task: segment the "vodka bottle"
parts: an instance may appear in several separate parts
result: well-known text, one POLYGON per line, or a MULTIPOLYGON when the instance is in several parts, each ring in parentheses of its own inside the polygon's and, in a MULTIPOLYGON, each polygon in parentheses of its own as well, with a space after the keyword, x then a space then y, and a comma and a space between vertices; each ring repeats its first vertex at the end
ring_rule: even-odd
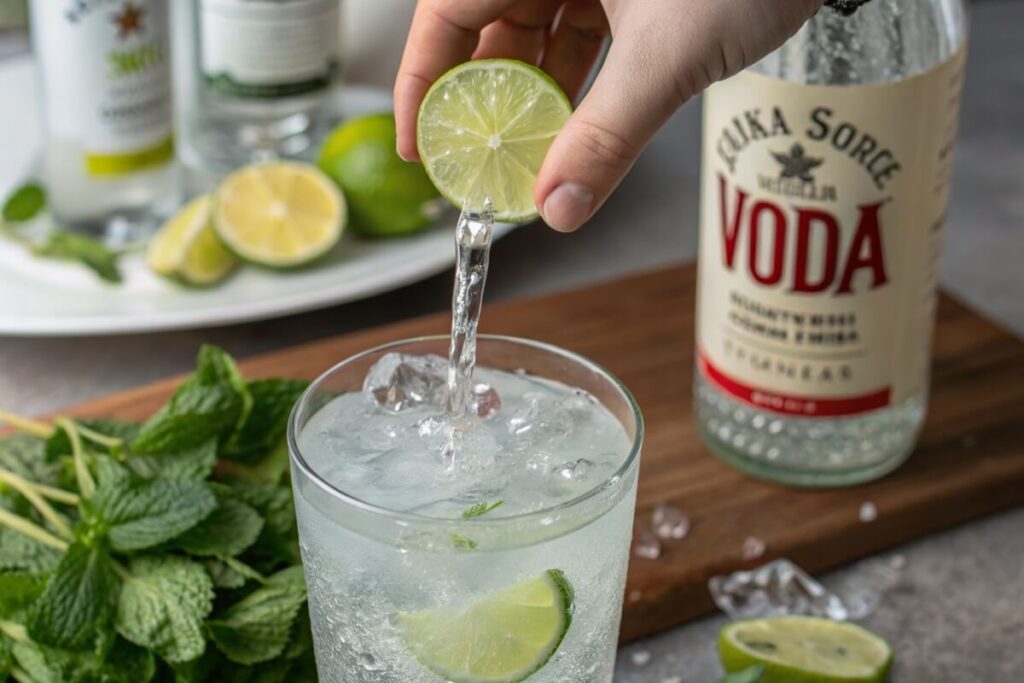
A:
POLYGON ((914 446, 925 414, 938 265, 963 73, 967 28, 966 8, 962 0, 869 0, 839 0, 842 11, 825 7, 780 49, 741 73, 709 89, 705 99, 697 328, 696 417, 706 443, 720 458, 755 476, 806 486, 839 486, 876 478, 902 464, 914 446))
POLYGON ((183 26, 184 39, 177 42, 183 53, 178 66, 188 73, 179 82, 184 94, 182 159, 190 170, 215 176, 244 163, 278 157, 300 157, 312 152, 325 99, 339 72, 340 0, 189 0, 174 9, 187 16, 176 18, 175 27, 183 26))
POLYGON ((134 0, 130 2, 85 2, 73 0, 32 0, 33 41, 40 67, 46 131, 42 168, 53 213, 62 226, 82 229, 114 242, 134 241, 146 237, 175 207, 178 200, 173 152, 168 0, 134 0))

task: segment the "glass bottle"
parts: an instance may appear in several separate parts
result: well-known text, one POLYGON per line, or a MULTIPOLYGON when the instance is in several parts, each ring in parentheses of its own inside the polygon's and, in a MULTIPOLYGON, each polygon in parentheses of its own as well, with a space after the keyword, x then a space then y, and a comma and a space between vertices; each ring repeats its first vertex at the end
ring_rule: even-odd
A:
POLYGON ((62 227, 81 230, 114 243, 132 242, 146 237, 172 212, 178 203, 177 182, 173 148, 168 0, 139 0, 100 3, 65 0, 33 0, 31 7, 33 44, 40 67, 46 130, 42 169, 53 215, 62 227))
POLYGON ((870 0, 849 16, 825 7, 780 49, 738 75, 710 88, 705 98, 695 413, 704 440, 721 459, 756 476, 804 486, 842 486, 879 477, 902 464, 915 445, 925 414, 938 267, 966 50, 967 12, 963 0, 870 0))
POLYGON ((321 120, 325 98, 339 74, 339 0, 189 0, 176 9, 186 15, 175 20, 185 35, 177 44, 183 50, 177 66, 184 72, 179 81, 185 110, 179 114, 185 137, 180 154, 188 169, 215 177, 245 163, 278 157, 300 158, 311 154, 321 120))

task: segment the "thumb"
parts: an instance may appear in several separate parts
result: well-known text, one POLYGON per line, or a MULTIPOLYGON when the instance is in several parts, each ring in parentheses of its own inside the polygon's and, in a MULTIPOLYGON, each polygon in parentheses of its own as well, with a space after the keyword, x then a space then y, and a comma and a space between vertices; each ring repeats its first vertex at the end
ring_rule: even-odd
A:
POLYGON ((651 64, 650 53, 640 48, 641 44, 622 36, 613 41, 606 60, 590 91, 549 148, 534 188, 534 199, 543 219, 554 229, 565 232, 574 231, 591 217, 619 184, 655 132, 685 100, 675 83, 669 65, 651 64))

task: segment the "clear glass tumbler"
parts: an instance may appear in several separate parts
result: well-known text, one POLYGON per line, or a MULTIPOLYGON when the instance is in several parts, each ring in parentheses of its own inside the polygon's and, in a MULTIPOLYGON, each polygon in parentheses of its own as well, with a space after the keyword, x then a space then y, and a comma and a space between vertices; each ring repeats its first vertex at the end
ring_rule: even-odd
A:
MULTIPOLYGON (((367 351, 340 363, 316 380, 296 405, 288 428, 294 491, 319 676, 324 683, 438 683, 454 676, 438 672, 431 659, 443 660, 457 650, 473 657, 486 650, 513 657, 511 649, 535 647, 527 642, 520 609, 534 598, 543 603, 545 576, 566 601, 565 625, 552 651, 526 678, 531 683, 578 681, 606 683, 612 679, 631 538, 643 426, 640 410, 627 389, 606 371, 582 357, 540 342, 482 335, 477 346, 478 366, 554 381, 589 392, 621 426, 627 448, 614 472, 569 500, 525 512, 468 519, 459 514, 429 516, 370 504, 335 486, 302 449, 303 431, 318 412, 341 395, 361 391, 368 369, 388 353, 447 355, 448 337, 432 337, 400 341, 367 351), (428 643, 416 649, 401 628, 410 623, 418 624, 418 638, 428 643), (475 617, 480 625, 466 629, 475 617)), ((559 442, 565 453, 574 458, 571 435, 559 442)), ((330 452, 330 457, 349 461, 361 454, 330 452)), ((496 482, 495 495, 500 497, 502 483, 496 482)))

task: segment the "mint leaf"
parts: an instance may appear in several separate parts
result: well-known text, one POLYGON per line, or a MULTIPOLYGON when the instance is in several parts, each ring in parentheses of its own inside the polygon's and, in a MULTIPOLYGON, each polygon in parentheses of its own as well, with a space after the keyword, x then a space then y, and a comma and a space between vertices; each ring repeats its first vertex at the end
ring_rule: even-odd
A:
POLYGON ((96 659, 89 669, 86 680, 90 683, 144 683, 153 679, 156 673, 156 660, 150 651, 135 645, 120 637, 115 635, 113 642, 101 658, 96 659))
POLYGON ((92 644, 99 630, 106 626, 116 604, 119 582, 108 555, 99 547, 89 548, 77 542, 71 545, 47 583, 42 595, 31 609, 27 626, 30 636, 37 642, 54 647, 84 649, 92 644))
POLYGON ((280 482, 289 468, 289 454, 287 442, 283 438, 277 446, 257 460, 244 463, 234 460, 220 460, 220 472, 228 478, 254 484, 276 484, 280 482))
POLYGON ((29 182, 19 187, 6 198, 2 208, 2 217, 4 221, 13 222, 25 222, 37 216, 46 207, 46 194, 42 186, 35 182, 29 182))
POLYGON ((13 655, 8 641, 0 633, 0 675, 5 681, 8 680, 7 674, 8 675, 13 664, 13 655))
POLYGON ((208 558, 203 560, 203 564, 213 583, 216 588, 225 588, 234 589, 243 587, 247 581, 247 577, 222 560, 214 558, 208 558))
POLYGON ((38 256, 79 263, 93 271, 100 279, 112 283, 118 283, 123 280, 118 265, 118 255, 104 246, 101 242, 80 234, 67 232, 53 232, 46 242, 33 248, 33 253, 38 256))
POLYGON ((763 678, 765 671, 764 667, 759 664, 737 672, 728 674, 721 679, 719 683, 759 683, 763 678))
POLYGON ((253 461, 277 446, 284 438, 290 413, 295 403, 308 386, 309 382, 280 379, 264 379, 247 382, 247 389, 252 398, 252 407, 247 417, 225 445, 224 456, 246 462, 253 461))
POLYGON ((251 484, 243 482, 234 481, 229 484, 235 496, 258 511, 264 520, 264 527, 256 542, 246 553, 246 561, 257 566, 264 571, 271 571, 283 563, 294 564, 301 562, 298 545, 295 513, 290 486, 282 486, 251 484))
POLYGON ((453 547, 458 550, 463 551, 470 551, 474 550, 478 547, 478 543, 472 539, 452 531, 450 535, 453 547))
POLYGON ((208 622, 209 632, 218 649, 232 661, 243 664, 254 664, 272 659, 280 655, 288 643, 293 623, 306 599, 306 590, 301 566, 294 566, 283 570, 268 578, 266 584, 228 608, 221 616, 208 622))
POLYGON ((503 504, 503 500, 499 500, 490 504, 485 501, 475 504, 463 511, 462 515, 463 519, 473 519, 482 516, 495 509, 503 504))
POLYGON ((45 582, 37 576, 23 572, 5 572, 0 574, 0 620, 17 620, 22 612, 30 606, 39 596, 43 590, 45 582))
POLYGON ((161 455, 134 455, 128 458, 125 463, 127 467, 140 476, 147 478, 182 479, 204 481, 211 475, 217 460, 217 443, 214 438, 197 447, 181 453, 169 453, 161 455))
POLYGON ((183 382, 167 404, 144 424, 141 432, 131 446, 135 453, 156 454, 182 452, 198 447, 213 437, 222 443, 248 415, 252 401, 234 362, 227 353, 216 347, 204 344, 199 353, 196 371, 183 382))
POLYGON ((58 464, 47 462, 45 451, 45 443, 42 439, 21 433, 0 438, 0 467, 32 482, 54 486, 59 485, 62 469, 58 464))
POLYGON ((115 623, 118 631, 128 641, 151 650, 169 662, 188 662, 202 655, 206 646, 201 624, 212 608, 213 586, 202 565, 188 559, 171 555, 137 557, 131 560, 117 606, 115 623))
POLYGON ((236 556, 254 543, 262 530, 264 522, 258 512, 250 506, 238 500, 218 495, 217 508, 201 522, 176 538, 172 543, 172 547, 180 549, 197 556, 230 557, 236 556))
POLYGON ((95 518, 93 523, 106 531, 112 548, 119 551, 132 551, 152 547, 170 540, 193 527, 208 516, 217 506, 216 498, 206 484, 196 481, 169 479, 139 480, 135 478, 109 485, 102 478, 91 503, 95 518))
POLYGON ((28 680, 32 683, 66 683, 70 678, 67 668, 68 658, 50 655, 50 657, 44 648, 30 641, 26 643, 15 643, 12 648, 12 653, 14 664, 28 675, 28 680))
POLYGON ((60 561, 62 556, 61 552, 13 530, 0 526, 0 571, 8 571, 25 572, 37 575, 43 574, 53 569, 60 561))

